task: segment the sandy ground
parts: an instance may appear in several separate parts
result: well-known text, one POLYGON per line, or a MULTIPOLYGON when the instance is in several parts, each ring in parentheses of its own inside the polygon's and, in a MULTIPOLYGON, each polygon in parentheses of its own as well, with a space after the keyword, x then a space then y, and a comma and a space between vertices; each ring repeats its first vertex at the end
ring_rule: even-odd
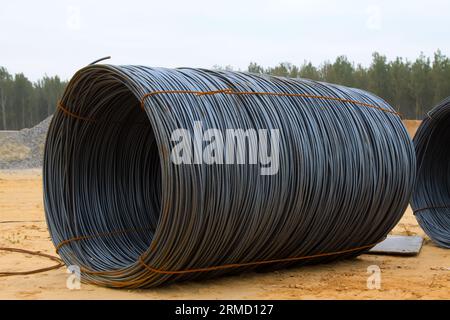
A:
POLYGON ((414 135, 421 122, 420 120, 403 120, 403 122, 410 136, 410 137, 414 137, 414 135))
MULTIPOLYGON (((426 237, 408 208, 403 218, 391 234, 418 235, 425 237, 425 243, 420 254, 415 257, 405 257, 362 255, 354 259, 327 264, 287 269, 268 273, 248 273, 236 276, 227 276, 211 280, 176 284, 161 288, 145 290, 117 290, 82 284, 80 290, 69 290, 66 285, 68 275, 64 268, 34 275, 24 276, 0 277, 0 299, 439 299, 450 299, 450 250, 438 248, 426 237), (366 268, 375 264, 381 268, 381 289, 367 289, 367 281, 369 274, 366 268)), ((12 247, 29 249, 54 254, 54 248, 50 240, 44 219, 42 199, 41 173, 37 170, 22 170, 18 171, 0 171, 0 247, 12 247)), ((38 257, 15 253, 0 252, 0 271, 20 271, 48 266, 55 262, 38 257)), ((419 123, 411 122, 406 125, 412 134, 419 123)))

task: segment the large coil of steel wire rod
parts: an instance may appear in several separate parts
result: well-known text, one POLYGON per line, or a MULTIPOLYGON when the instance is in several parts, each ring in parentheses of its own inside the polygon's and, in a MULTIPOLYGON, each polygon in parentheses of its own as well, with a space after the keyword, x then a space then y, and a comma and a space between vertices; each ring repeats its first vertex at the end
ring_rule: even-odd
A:
POLYGON ((49 229, 58 253, 67 265, 79 265, 84 281, 114 287, 151 287, 176 281, 203 278, 244 271, 270 269, 356 256, 367 250, 383 239, 399 220, 408 204, 415 178, 415 156, 413 146, 399 116, 385 101, 365 91, 302 79, 292 79, 244 73, 185 68, 171 69, 130 66, 92 65, 78 71, 68 85, 50 126, 45 147, 44 176, 45 210, 49 229))
POLYGON ((445 248, 450 248, 450 96, 441 102, 430 111, 422 122, 417 131, 413 140, 415 145, 417 161, 417 179, 411 203, 416 218, 419 224, 429 237, 438 245, 445 248))

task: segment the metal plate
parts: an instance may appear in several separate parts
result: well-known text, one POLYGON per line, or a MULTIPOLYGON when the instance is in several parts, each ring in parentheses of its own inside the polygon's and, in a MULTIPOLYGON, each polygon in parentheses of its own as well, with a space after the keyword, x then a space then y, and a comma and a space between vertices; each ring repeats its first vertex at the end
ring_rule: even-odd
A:
POLYGON ((419 236, 407 236, 389 235, 385 240, 378 244, 369 251, 368 254, 379 254, 396 255, 400 255, 411 256, 416 255, 420 252, 423 242, 423 238, 419 236))

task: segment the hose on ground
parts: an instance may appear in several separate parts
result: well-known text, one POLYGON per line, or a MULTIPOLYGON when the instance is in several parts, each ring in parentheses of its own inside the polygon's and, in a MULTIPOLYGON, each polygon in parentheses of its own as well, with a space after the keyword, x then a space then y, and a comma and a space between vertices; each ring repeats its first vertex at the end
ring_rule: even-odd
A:
POLYGON ((63 261, 57 257, 43 253, 39 251, 34 251, 18 248, 0 247, 0 251, 10 252, 17 253, 25 254, 42 257, 56 262, 54 265, 47 267, 30 270, 24 271, 0 271, 0 277, 4 277, 24 275, 28 275, 40 273, 58 269, 64 266, 63 261))

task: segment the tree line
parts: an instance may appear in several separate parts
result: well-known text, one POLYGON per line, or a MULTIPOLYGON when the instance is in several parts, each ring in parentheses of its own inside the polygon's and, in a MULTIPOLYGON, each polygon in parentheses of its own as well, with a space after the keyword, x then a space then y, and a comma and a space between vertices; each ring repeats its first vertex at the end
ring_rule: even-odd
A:
MULTIPOLYGON (((373 53, 371 64, 367 67, 350 62, 345 55, 337 57, 334 62, 324 62, 319 66, 315 66, 310 62, 304 62, 300 67, 289 63, 281 63, 274 67, 265 68, 257 63, 250 63, 247 71, 257 73, 296 78, 305 78, 339 84, 362 89, 372 92, 386 100, 391 105, 406 119, 422 119, 424 115, 432 107, 450 94, 450 59, 439 50, 434 53, 432 59, 422 54, 416 59, 412 61, 399 57, 391 61, 387 60, 386 56, 377 53, 373 53)), ((230 66, 223 68, 215 66, 219 69, 233 69, 230 66)))
MULTIPOLYGON (((329 82, 364 89, 374 93, 383 98, 400 112, 405 119, 422 119, 424 114, 434 105, 450 94, 450 59, 439 50, 431 58, 421 54, 414 62, 399 57, 389 62, 385 56, 378 53, 373 54, 371 64, 367 67, 349 61, 346 56, 338 56, 334 62, 325 62, 318 66, 306 61, 300 67, 286 62, 273 67, 264 67, 254 62, 250 63, 246 71, 256 73, 297 78, 298 77, 329 82)), ((0 130, 14 130, 34 126, 54 112, 58 100, 62 95, 68 81, 63 81, 57 76, 46 76, 32 83, 23 73, 12 75, 4 68, 0 66, 0 130)), ((231 67, 225 67, 215 66, 216 69, 234 69, 231 67)))
POLYGON ((61 97, 67 82, 62 80, 57 76, 50 77, 46 76, 33 83, 22 73, 11 75, 4 67, 0 67, 0 130, 16 130, 24 128, 30 128, 49 116, 54 113, 58 99, 61 97))

